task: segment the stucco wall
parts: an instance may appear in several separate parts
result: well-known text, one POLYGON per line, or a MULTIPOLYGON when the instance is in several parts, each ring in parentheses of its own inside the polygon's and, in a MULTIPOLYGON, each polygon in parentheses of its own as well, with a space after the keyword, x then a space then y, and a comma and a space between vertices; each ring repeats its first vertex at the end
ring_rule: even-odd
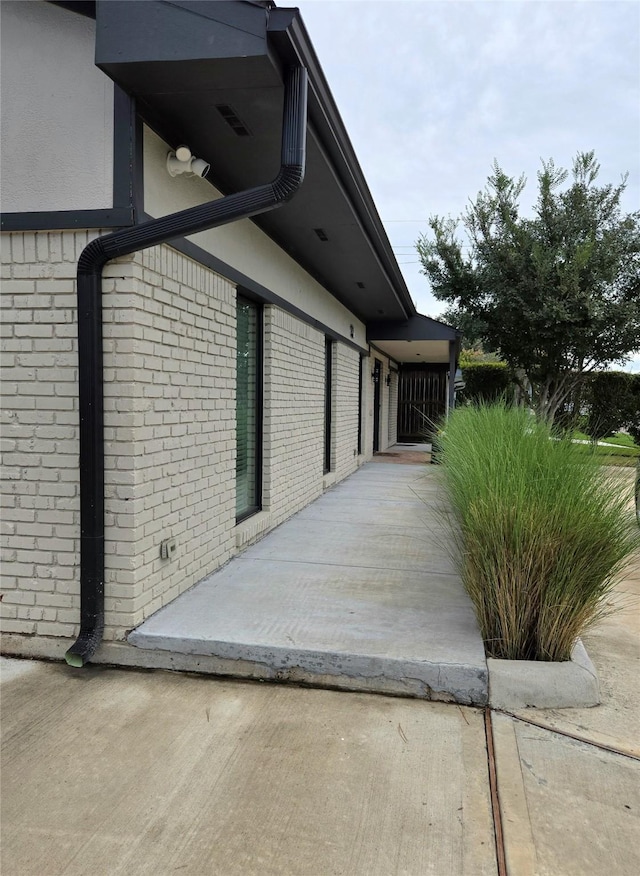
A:
POLYGON ((111 208, 113 204, 113 82, 94 66, 95 23, 91 20, 44 2, 3 0, 0 4, 2 125, 1 136, 2 164, 1 209, 6 212, 47 211, 111 208))

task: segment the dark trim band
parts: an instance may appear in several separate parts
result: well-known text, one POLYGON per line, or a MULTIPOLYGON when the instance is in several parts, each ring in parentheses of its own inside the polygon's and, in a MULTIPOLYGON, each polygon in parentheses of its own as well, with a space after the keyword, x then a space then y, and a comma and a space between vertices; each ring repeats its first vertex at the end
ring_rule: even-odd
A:
POLYGON ((69 211, 17 212, 4 213, 1 218, 1 230, 6 232, 62 230, 119 228, 134 225, 134 213, 131 207, 121 208, 69 211))
POLYGON ((114 82, 114 124, 113 147, 113 203, 115 209, 125 208, 132 211, 133 218, 143 209, 143 200, 142 122, 136 110, 135 100, 114 82))

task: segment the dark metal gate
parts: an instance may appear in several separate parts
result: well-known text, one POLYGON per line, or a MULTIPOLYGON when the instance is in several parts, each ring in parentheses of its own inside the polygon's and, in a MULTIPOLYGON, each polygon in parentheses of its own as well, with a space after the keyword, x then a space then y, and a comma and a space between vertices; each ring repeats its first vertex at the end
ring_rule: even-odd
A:
POLYGON ((432 424, 436 424, 445 416, 446 408, 447 376, 447 366, 438 369, 433 366, 420 368, 413 366, 402 368, 399 375, 398 408, 398 442, 415 442, 428 441, 432 428, 432 424))

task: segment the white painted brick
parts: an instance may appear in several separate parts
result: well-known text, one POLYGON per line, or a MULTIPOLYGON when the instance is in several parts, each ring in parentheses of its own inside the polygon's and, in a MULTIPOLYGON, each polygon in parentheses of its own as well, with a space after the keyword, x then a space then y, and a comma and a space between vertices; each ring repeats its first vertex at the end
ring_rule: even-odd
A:
POLYGON ((33 635, 36 630, 36 626, 35 622, 17 619, 6 618, 2 620, 1 628, 3 633, 17 633, 27 635, 33 635))
MULTIPOLYGON (((106 639, 115 639, 225 562, 235 552, 235 288, 231 283, 166 246, 145 250, 105 269, 105 287, 106 565, 106 639), (160 541, 170 536, 178 540, 176 559, 160 560, 160 541)), ((17 511, 5 536, 24 540, 7 549, 13 552, 3 570, 9 583, 5 599, 22 633, 71 637, 77 633, 79 585, 77 339, 75 308, 75 260, 96 231, 11 234, 12 271, 11 306, 17 317, 10 338, 17 378, 6 383, 9 395, 5 416, 21 430, 5 436, 18 443, 8 453, 10 511, 17 511)), ((265 306, 265 343, 264 504, 269 526, 274 526, 320 494, 323 488, 324 336, 317 329, 274 307, 265 306)), ((336 478, 346 476, 356 466, 358 353, 341 344, 334 345, 334 418, 333 459, 336 478)))
POLYGON ((79 631, 79 624, 68 624, 56 622, 40 621, 35 624, 38 636, 56 636, 68 638, 75 638, 79 631))
POLYGON ((18 617, 18 612, 19 610, 17 606, 12 604, 2 603, 0 601, 0 619, 13 619, 18 617))
POLYGON ((24 605, 34 605, 35 603, 36 596, 34 592, 28 592, 16 591, 11 593, 11 602, 13 606, 24 605))

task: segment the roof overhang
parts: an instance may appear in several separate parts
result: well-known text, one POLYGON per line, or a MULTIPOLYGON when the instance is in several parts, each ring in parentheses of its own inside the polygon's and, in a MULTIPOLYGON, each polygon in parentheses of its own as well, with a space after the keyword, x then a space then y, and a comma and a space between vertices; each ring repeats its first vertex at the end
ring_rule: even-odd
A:
POLYGON ((450 363, 452 356, 456 361, 460 352, 461 333, 451 326, 422 315, 416 315, 403 322, 377 321, 367 327, 367 340, 384 353, 399 363, 413 364, 432 363, 450 363))
POLYGON ((185 143, 211 165, 210 180, 224 195, 267 182, 275 176, 279 168, 284 69, 293 64, 302 63, 309 73, 307 160, 305 179, 297 195, 283 207, 252 220, 365 323, 376 319, 405 320, 416 312, 341 119, 297 9, 277 9, 263 3, 216 0, 172 0, 171 4, 154 0, 96 0, 96 64, 135 99, 142 118, 173 147, 185 143), (239 135, 220 112, 219 106, 230 107, 248 133, 239 135))

